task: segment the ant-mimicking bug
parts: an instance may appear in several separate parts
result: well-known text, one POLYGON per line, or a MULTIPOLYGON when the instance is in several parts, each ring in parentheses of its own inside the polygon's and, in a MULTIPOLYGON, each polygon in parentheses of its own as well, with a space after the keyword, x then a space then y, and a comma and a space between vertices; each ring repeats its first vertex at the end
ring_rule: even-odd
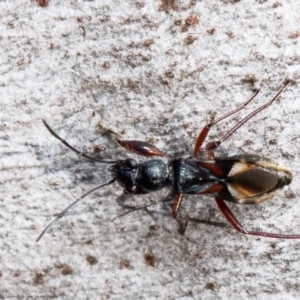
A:
POLYGON ((225 202, 226 201, 242 204, 258 204, 272 197, 283 187, 290 184, 293 177, 291 172, 268 159, 255 154, 240 154, 215 157, 214 152, 220 145, 249 120, 277 100, 290 81, 286 81, 272 99, 249 114, 240 121, 219 140, 207 143, 205 148, 208 158, 203 160, 198 154, 210 130, 214 125, 245 108, 257 95, 258 91, 245 103, 211 122, 202 129, 196 141, 193 156, 168 158, 166 154, 153 145, 146 142, 131 140, 116 140, 122 147, 135 153, 148 157, 157 157, 139 163, 131 158, 113 161, 109 161, 93 158, 77 150, 53 131, 44 119, 43 123, 51 134, 69 148, 81 156, 100 163, 112 165, 109 170, 112 175, 111 179, 87 192, 64 209, 42 232, 37 240, 38 242, 50 227, 66 214, 68 210, 85 197, 96 190, 116 182, 123 188, 126 194, 144 194, 153 192, 167 187, 175 197, 172 208, 172 216, 176 218, 182 202, 184 194, 212 194, 220 210, 229 223, 235 230, 244 234, 274 238, 293 239, 300 239, 300 234, 283 234, 248 230, 239 222, 225 202))

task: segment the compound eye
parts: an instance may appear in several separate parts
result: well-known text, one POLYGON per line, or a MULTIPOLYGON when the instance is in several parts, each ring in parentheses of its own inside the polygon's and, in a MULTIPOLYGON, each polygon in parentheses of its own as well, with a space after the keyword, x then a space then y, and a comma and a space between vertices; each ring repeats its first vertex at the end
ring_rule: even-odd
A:
POLYGON ((133 159, 130 158, 126 160, 126 166, 130 168, 130 169, 134 169, 137 168, 137 164, 138 165, 136 161, 133 159))

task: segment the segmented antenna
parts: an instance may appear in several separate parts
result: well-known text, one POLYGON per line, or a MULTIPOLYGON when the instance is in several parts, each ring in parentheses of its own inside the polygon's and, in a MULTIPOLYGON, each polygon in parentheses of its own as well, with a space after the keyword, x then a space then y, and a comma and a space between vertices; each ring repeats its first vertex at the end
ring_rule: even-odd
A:
POLYGON ((37 239, 36 242, 38 242, 48 230, 49 229, 60 219, 65 215, 67 211, 71 208, 78 202, 96 190, 107 185, 113 184, 112 183, 116 180, 114 179, 115 178, 111 179, 105 183, 98 186, 90 190, 81 196, 64 209, 55 219, 51 221, 48 225, 42 232, 37 239))
POLYGON ((54 131, 44 119, 42 119, 42 123, 43 122, 45 126, 52 135, 59 140, 66 146, 73 151, 81 156, 91 160, 94 161, 107 164, 114 164, 118 162, 116 161, 112 161, 100 160, 89 156, 84 153, 83 153, 76 149, 72 146, 65 140, 56 134, 54 131))

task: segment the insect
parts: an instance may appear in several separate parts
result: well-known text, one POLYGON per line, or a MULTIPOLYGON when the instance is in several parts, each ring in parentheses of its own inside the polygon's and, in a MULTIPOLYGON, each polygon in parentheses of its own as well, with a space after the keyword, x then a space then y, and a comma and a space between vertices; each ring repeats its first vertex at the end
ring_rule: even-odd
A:
POLYGON ((220 140, 207 143, 205 149, 208 158, 204 160, 198 154, 211 128, 216 124, 245 108, 257 95, 258 91, 244 104, 207 124, 201 131, 195 143, 193 156, 183 157, 169 157, 162 151, 153 145, 146 142, 131 140, 123 140, 117 139, 119 145, 130 151, 149 158, 149 159, 140 163, 131 158, 113 161, 94 158, 82 153, 56 134, 44 119, 43 123, 51 134, 69 148, 81 156, 100 163, 111 165, 109 169, 112 178, 87 192, 64 209, 42 232, 36 241, 39 241, 49 228, 61 218, 78 202, 96 190, 116 182, 123 188, 126 194, 144 194, 153 192, 167 187, 175 197, 172 207, 172 215, 176 218, 185 194, 212 194, 220 210, 231 226, 237 231, 244 234, 274 238, 293 239, 300 239, 300 234, 283 234, 248 230, 241 224, 227 205, 225 201, 241 204, 258 204, 272 197, 285 186, 290 184, 293 178, 292 173, 287 169, 271 161, 256 154, 240 154, 215 157, 214 150, 216 149, 245 123, 257 114, 268 107, 277 100, 290 81, 286 81, 272 99, 252 112, 240 121, 223 136, 220 140))

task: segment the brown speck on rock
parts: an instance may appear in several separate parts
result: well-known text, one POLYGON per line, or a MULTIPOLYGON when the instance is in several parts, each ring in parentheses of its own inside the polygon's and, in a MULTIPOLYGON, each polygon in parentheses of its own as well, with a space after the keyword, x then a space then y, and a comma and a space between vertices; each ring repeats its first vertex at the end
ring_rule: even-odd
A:
POLYGON ((120 263, 120 268, 123 269, 133 269, 133 268, 128 260, 122 260, 120 263))
POLYGON ((269 144, 272 145, 277 145, 277 139, 271 139, 270 141, 269 139, 269 144))
POLYGON ((142 1, 137 2, 135 3, 136 7, 140 9, 144 7, 145 5, 146 4, 142 1))
POLYGON ((199 17, 196 15, 192 15, 188 17, 185 20, 185 25, 188 26, 194 26, 198 24, 199 22, 199 17))
POLYGON ((282 6, 281 3, 277 2, 275 2, 272 6, 273 8, 277 8, 278 6, 282 6))
POLYGON ((98 263, 98 262, 96 258, 96 257, 90 255, 86 257, 87 262, 91 265, 94 265, 98 263))
POLYGON ((108 62, 104 62, 102 65, 103 68, 106 69, 110 69, 110 64, 108 62))
POLYGON ((37 272, 37 274, 36 272, 33 280, 34 284, 39 284, 39 285, 44 283, 44 279, 45 273, 41 272, 37 272))
POLYGON ((174 78, 174 73, 171 71, 167 71, 166 70, 165 75, 167 78, 172 78, 170 79, 174 78))
POLYGON ((206 31, 206 32, 211 35, 213 35, 216 31, 216 29, 215 28, 211 28, 206 31))
POLYGON ((300 31, 296 31, 291 33, 290 33, 288 37, 288 38, 293 39, 295 39, 299 37, 300 35, 300 31))
POLYGON ((159 8, 159 11, 166 11, 166 12, 170 10, 177 10, 178 8, 178 0, 161 0, 161 4, 159 8))
POLYGON ((34 0, 35 4, 41 7, 47 7, 49 5, 49 1, 47 0, 35 0, 35 2, 34 0))
POLYGON ((243 79, 242 77, 241 82, 248 83, 253 86, 254 86, 254 85, 258 80, 254 74, 250 74, 246 75, 243 79))
POLYGON ((149 253, 145 253, 144 256, 145 261, 148 266, 154 267, 155 265, 155 257, 153 253, 151 252, 147 252, 149 253))
POLYGON ((211 291, 215 290, 215 284, 213 283, 206 283, 205 288, 209 290, 213 290, 211 291))
POLYGON ((67 265, 63 265, 62 267, 61 274, 64 275, 69 275, 73 273, 73 269, 69 266, 67 265))
POLYGON ((190 45, 194 43, 194 42, 197 38, 193 36, 190 35, 186 37, 185 41, 186 45, 190 45))
POLYGON ((143 42, 143 46, 146 47, 150 47, 153 43, 154 45, 154 40, 152 39, 147 39, 143 42))

